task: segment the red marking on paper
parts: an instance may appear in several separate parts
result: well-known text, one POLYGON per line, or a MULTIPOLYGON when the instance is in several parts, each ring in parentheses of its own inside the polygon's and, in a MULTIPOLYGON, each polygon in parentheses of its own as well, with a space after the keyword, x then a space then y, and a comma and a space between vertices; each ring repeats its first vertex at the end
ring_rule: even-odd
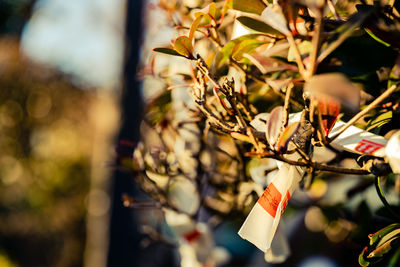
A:
POLYGON ((199 238, 201 234, 197 229, 193 229, 193 231, 188 232, 183 235, 184 239, 188 241, 190 243, 195 241, 199 238))
POLYGON ((355 150, 361 153, 366 154, 372 154, 379 149, 384 147, 384 145, 367 140, 364 139, 360 142, 359 142, 355 148, 355 150))
POLYGON ((273 183, 270 183, 266 189, 261 197, 259 198, 258 202, 264 209, 266 211, 274 218, 275 218, 277 209, 281 200, 282 196, 282 195, 274 185, 273 183))
POLYGON ((291 196, 289 192, 290 191, 287 191, 285 196, 282 202, 282 204, 281 215, 282 215, 286 207, 291 196))

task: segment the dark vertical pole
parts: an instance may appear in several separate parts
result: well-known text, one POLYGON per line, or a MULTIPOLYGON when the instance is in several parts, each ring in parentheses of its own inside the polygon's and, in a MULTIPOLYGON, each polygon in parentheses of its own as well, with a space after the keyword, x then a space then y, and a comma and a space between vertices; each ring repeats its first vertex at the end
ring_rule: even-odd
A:
MULTIPOLYGON (((124 82, 121 103, 122 122, 119 135, 119 140, 129 140, 136 144, 139 140, 139 131, 142 109, 141 95, 139 91, 139 83, 136 78, 136 70, 139 59, 139 52, 142 29, 142 0, 128 0, 127 7, 126 30, 126 44, 124 74, 124 82)), ((110 235, 107 267, 125 267, 138 266, 139 258, 140 254, 139 249, 139 236, 133 210, 123 207, 121 199, 122 192, 132 194, 135 189, 134 179, 130 173, 116 170, 113 175, 112 188, 111 188, 113 196, 110 226, 110 235)))

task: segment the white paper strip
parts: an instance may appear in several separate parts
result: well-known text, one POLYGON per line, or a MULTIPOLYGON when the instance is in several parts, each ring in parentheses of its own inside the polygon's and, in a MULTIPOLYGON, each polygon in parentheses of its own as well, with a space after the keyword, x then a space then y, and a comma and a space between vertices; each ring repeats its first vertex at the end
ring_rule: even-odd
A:
POLYGON ((301 168, 284 163, 272 181, 268 186, 251 211, 239 231, 239 235, 253 244, 261 250, 265 252, 271 247, 271 243, 276 231, 281 216, 288 202, 299 182, 304 172, 301 168))
POLYGON ((282 223, 278 225, 277 230, 271 244, 271 246, 266 252, 264 257, 267 262, 274 263, 281 263, 285 261, 290 255, 290 248, 282 223))
MULTIPOLYGON (((387 139, 382 136, 376 135, 372 133, 363 130, 355 126, 351 126, 332 142, 332 146, 352 152, 363 154, 367 154, 376 156, 380 157, 384 157, 386 154, 384 149, 387 143, 387 139)), ((333 136, 342 128, 345 123, 341 121, 337 121, 329 135, 329 138, 333 136)))
MULTIPOLYGON (((302 168, 294 166, 284 163, 278 162, 279 171, 268 186, 251 211, 240 229, 238 233, 241 237, 247 240, 264 252, 269 250, 282 214, 288 202, 304 173, 302 168)), ((332 143, 336 148, 358 153, 383 157, 386 155, 385 148, 387 141, 384 137, 365 131, 354 126, 351 126, 338 137, 332 143)), ((335 135, 342 128, 345 123, 341 121, 337 121, 329 136, 335 135)), ((291 114, 289 122, 292 123, 300 120, 301 112, 295 114, 291 114)), ((262 131, 263 130, 262 123, 253 120, 252 125, 262 131)), ((268 117, 266 113, 264 117, 264 115, 260 114, 256 119, 268 117)))
POLYGON ((400 174, 400 131, 398 131, 392 135, 389 140, 386 147, 385 152, 386 152, 389 163, 394 173, 399 174, 400 174))
MULTIPOLYGON (((363 130, 355 126, 351 126, 340 135, 332 142, 332 146, 338 149, 345 150, 355 153, 372 155, 380 157, 384 157, 386 154, 384 149, 387 143, 387 139, 382 136, 377 135, 363 130)), ((334 126, 329 135, 330 138, 335 135, 346 124, 342 121, 337 121, 334 126)), ((300 121, 301 112, 298 113, 290 114, 289 123, 300 121)))

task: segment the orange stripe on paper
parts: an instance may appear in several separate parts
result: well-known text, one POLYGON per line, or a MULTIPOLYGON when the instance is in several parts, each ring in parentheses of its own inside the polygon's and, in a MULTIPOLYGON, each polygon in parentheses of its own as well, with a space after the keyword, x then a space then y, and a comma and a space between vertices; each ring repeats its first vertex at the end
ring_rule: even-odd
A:
POLYGON ((274 185, 273 183, 270 183, 266 189, 263 194, 259 199, 258 202, 264 209, 266 211, 274 218, 275 218, 277 209, 279 205, 282 195, 277 189, 274 185))

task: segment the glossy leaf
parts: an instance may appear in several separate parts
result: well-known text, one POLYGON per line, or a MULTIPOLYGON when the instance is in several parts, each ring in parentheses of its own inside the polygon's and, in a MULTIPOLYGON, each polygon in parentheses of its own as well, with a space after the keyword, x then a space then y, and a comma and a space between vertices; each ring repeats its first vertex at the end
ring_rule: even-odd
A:
POLYGON ((232 58, 236 60, 240 60, 243 56, 243 54, 247 53, 251 53, 257 48, 269 42, 264 41, 260 41, 253 39, 247 39, 243 41, 236 44, 232 51, 232 58))
POLYGON ((400 229, 400 225, 399 223, 395 223, 385 227, 377 232, 368 236, 370 240, 370 243, 368 244, 372 245, 376 242, 377 242, 381 241, 383 237, 389 234, 395 230, 398 229, 400 229))
POLYGON ((181 36, 177 38, 174 43, 174 47, 177 52, 183 56, 189 58, 193 58, 193 48, 191 40, 186 36, 181 36))
POLYGON ((219 66, 227 61, 231 57, 232 53, 233 50, 236 45, 244 40, 248 39, 252 40, 256 39, 259 35, 260 34, 247 34, 249 35, 244 35, 230 41, 218 52, 214 59, 213 66, 213 70, 216 70, 219 66))
POLYGON ((181 56, 184 57, 184 56, 178 53, 178 52, 171 48, 167 47, 156 47, 158 48, 154 48, 153 51, 169 55, 177 56, 181 56))
POLYGON ((215 19, 207 13, 201 12, 196 12, 195 15, 196 20, 197 18, 202 17, 199 22, 199 27, 204 26, 204 27, 215 26, 215 19))
POLYGON ((214 1, 207 6, 194 14, 196 18, 197 17, 202 15, 206 15, 209 17, 206 19, 210 20, 214 20, 215 21, 221 17, 221 11, 218 7, 217 9, 216 5, 214 1))
POLYGON ((242 16, 240 17, 237 18, 237 19, 241 24, 250 29, 255 31, 264 33, 279 37, 283 37, 282 33, 277 30, 276 29, 261 21, 250 17, 242 16))
POLYGON ((280 6, 276 4, 271 4, 262 12, 261 17, 264 22, 280 32, 285 35, 291 34, 290 33, 290 31, 287 25, 288 25, 286 20, 283 14, 282 10, 280 6))
POLYGON ((246 0, 228 0, 228 5, 227 5, 229 8, 244 12, 253 13, 259 15, 261 14, 266 7, 266 6, 262 0, 250 0, 252 1, 246 0))
POLYGON ((386 124, 391 122, 392 121, 393 113, 392 111, 382 111, 384 112, 380 112, 376 115, 368 122, 367 131, 378 130, 383 126, 386 124))
POLYGON ((369 266, 370 264, 370 262, 365 259, 364 256, 365 252, 367 249, 367 247, 365 247, 362 253, 360 253, 358 260, 358 261, 360 265, 360 266, 365 267, 369 266))
POLYGON ((203 15, 199 16, 195 19, 191 25, 189 33, 189 37, 188 38, 192 41, 194 37, 195 33, 199 26, 202 19, 203 19, 203 15))
POLYGON ((394 20, 389 17, 382 11, 377 11, 376 6, 370 5, 361 4, 356 6, 359 11, 367 12, 368 10, 372 14, 369 19, 365 21, 363 25, 366 30, 371 36, 375 40, 387 46, 389 45, 395 47, 400 48, 400 34, 398 30, 400 26, 399 20, 394 20))
POLYGON ((275 147, 276 147, 276 151, 281 153, 285 153, 287 149, 289 143, 299 128, 300 124, 300 122, 296 122, 287 126, 283 132, 282 133, 275 147))
POLYGON ((213 2, 209 4, 207 8, 208 8, 208 14, 214 18, 215 19, 217 15, 217 10, 215 2, 213 2))
POLYGON ((367 29, 364 30, 373 38, 373 39, 382 44, 386 46, 391 46, 389 45, 391 44, 387 43, 374 34, 371 30, 367 29))
POLYGON ((278 140, 281 129, 281 127, 283 119, 283 106, 277 106, 271 111, 266 127, 266 138, 272 149, 273 148, 274 148, 276 143, 278 140))
POLYGON ((370 241, 368 246, 364 248, 362 252, 359 256, 359 262, 361 266, 369 266, 370 263, 373 263, 379 260, 389 252, 390 252, 395 241, 398 246, 398 240, 400 236, 400 224, 394 223, 382 229, 374 234, 369 235, 370 241))

